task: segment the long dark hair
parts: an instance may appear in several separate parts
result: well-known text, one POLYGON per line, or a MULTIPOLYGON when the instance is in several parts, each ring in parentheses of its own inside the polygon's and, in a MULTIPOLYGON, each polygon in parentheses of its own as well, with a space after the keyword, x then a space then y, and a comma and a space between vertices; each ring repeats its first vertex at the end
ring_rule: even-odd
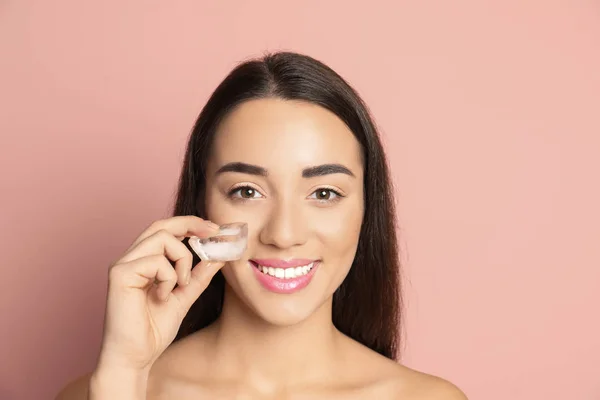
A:
MULTIPOLYGON (((364 216, 356 255, 348 275, 333 296, 333 323, 343 333, 390 359, 397 360, 400 340, 401 304, 400 270, 396 232, 396 218, 393 194, 386 158, 375 126, 364 103, 354 89, 339 75, 321 62, 305 55, 289 52, 279 52, 245 62, 235 67, 213 93, 197 119, 189 140, 181 173, 173 215, 193 215, 206 218, 204 201, 206 161, 209 157, 212 141, 218 125, 236 106, 251 99, 274 98, 305 101, 322 106, 337 115, 351 130, 361 145, 364 170, 364 216)), ((219 272, 185 317, 177 336, 177 340, 209 325, 219 317, 223 305, 224 276, 219 272)))

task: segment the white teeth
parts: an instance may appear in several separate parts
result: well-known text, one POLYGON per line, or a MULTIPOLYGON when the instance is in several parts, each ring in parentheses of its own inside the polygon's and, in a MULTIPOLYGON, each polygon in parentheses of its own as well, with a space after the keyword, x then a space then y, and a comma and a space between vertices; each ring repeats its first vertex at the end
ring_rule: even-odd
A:
POLYGON ((313 267, 315 263, 311 263, 304 266, 300 266, 293 268, 278 268, 263 266, 257 266, 257 268, 265 274, 276 277, 282 279, 291 279, 302 276, 308 274, 313 267))

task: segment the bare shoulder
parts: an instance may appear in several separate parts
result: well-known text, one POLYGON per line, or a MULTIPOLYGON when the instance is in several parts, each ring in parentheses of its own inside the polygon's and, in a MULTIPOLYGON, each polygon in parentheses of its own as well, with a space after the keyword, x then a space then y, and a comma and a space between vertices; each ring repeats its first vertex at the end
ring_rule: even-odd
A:
POLYGON ((468 400, 465 394, 454 384, 443 378, 414 370, 400 364, 396 364, 396 377, 394 380, 395 394, 392 398, 402 399, 427 400, 468 400))
POLYGON ((351 364, 360 366, 361 372, 366 379, 367 386, 371 397, 385 399, 420 400, 468 400, 466 396, 457 386, 445 379, 409 368, 393 360, 387 358, 366 347, 360 345, 350 352, 357 362, 351 364))
POLYGON ((87 374, 70 382, 62 388, 55 398, 55 400, 88 400, 88 391, 90 378, 91 374, 87 374))

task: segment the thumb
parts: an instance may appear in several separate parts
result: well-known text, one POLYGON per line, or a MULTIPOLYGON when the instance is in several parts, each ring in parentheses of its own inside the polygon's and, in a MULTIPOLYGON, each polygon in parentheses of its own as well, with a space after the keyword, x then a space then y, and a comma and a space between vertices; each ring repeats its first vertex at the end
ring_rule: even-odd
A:
POLYGON ((191 278, 189 284, 177 287, 172 293, 177 296, 182 305, 188 310, 193 304, 207 288, 215 274, 224 266, 225 262, 213 261, 202 261, 194 267, 191 272, 191 278))

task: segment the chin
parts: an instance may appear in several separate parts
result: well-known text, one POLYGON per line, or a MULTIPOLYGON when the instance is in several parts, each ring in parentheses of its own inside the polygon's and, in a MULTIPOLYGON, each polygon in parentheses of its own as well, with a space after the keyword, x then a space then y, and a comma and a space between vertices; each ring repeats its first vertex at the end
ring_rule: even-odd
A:
POLYGON ((268 324, 281 327, 292 326, 299 324, 308 319, 315 313, 318 307, 310 307, 306 304, 271 304, 271 302, 266 302, 246 300, 247 301, 241 300, 253 311, 255 315, 268 324))

